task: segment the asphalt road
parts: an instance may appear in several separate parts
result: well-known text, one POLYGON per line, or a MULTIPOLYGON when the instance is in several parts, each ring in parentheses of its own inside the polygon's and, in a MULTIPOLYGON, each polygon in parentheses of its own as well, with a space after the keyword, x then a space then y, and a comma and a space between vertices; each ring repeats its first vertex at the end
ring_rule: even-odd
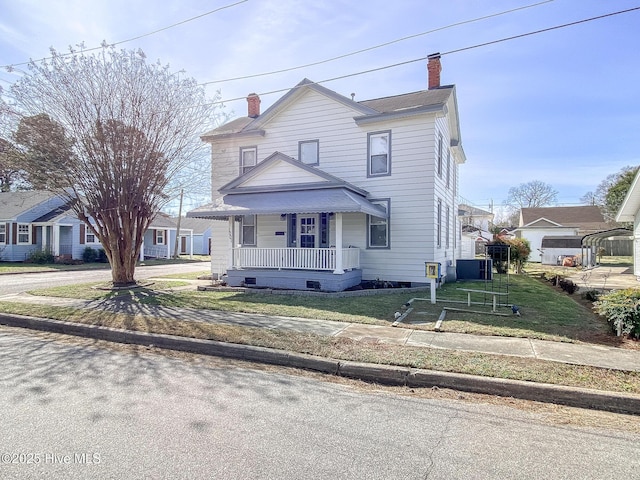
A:
POLYGON ((83 478, 141 479, 145 478, 296 479, 587 479, 638 478, 637 461, 640 454, 640 435, 609 430, 547 425, 535 414, 497 406, 414 398, 358 389, 285 373, 257 370, 215 359, 200 362, 171 358, 143 351, 136 353, 99 348, 87 340, 62 341, 63 337, 0 327, 0 479, 83 478))
MULTIPOLYGON (((107 281, 111 280, 111 272, 108 268, 103 270, 64 271, 32 273, 28 274, 0 275, 0 296, 4 295, 21 293, 28 290, 55 286, 68 285, 78 283, 107 281)), ((210 262, 196 262, 194 263, 185 263, 137 267, 135 273, 135 279, 140 280, 152 277, 175 273, 189 272, 210 271, 210 262)))

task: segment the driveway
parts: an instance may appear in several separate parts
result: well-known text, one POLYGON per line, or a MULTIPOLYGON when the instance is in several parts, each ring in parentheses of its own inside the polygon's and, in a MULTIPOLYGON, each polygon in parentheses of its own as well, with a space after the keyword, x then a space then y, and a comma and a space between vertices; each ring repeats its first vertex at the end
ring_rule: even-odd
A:
POLYGON ((614 266, 604 265, 585 270, 577 270, 567 277, 578 285, 582 291, 593 289, 613 289, 640 288, 640 283, 633 273, 633 266, 614 266))

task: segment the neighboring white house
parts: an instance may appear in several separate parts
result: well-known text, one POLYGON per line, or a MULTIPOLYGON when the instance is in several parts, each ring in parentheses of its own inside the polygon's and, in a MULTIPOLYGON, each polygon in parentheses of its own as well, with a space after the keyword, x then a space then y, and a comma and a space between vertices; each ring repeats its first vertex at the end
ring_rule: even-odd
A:
POLYGON ((222 220, 213 222, 212 247, 212 274, 226 274, 228 284, 337 291, 357 285, 363 280, 380 280, 409 286, 426 284, 425 262, 439 262, 442 266, 442 274, 453 274, 460 249, 460 230, 457 219, 458 165, 466 161, 461 143, 455 86, 440 86, 440 55, 429 57, 429 89, 367 101, 356 101, 305 79, 261 114, 259 97, 253 93, 248 96, 248 116, 234 120, 202 136, 212 149, 212 181, 214 202, 191 211, 186 216, 222 220))
POLYGON ((484 246, 489 242, 493 240, 493 235, 490 230, 493 223, 494 214, 488 211, 479 208, 464 204, 460 204, 458 208, 458 214, 461 225, 461 253, 460 258, 469 259, 475 258, 476 254, 484 252, 484 246))
POLYGON ((640 279, 640 169, 636 175, 617 213, 615 220, 619 222, 633 223, 633 249, 634 275, 640 279))
POLYGON ((567 237, 580 237, 612 228, 611 224, 606 222, 598 206, 575 206, 573 207, 552 207, 522 208, 520 214, 520 223, 516 231, 517 237, 524 238, 529 241, 531 249, 529 261, 556 265, 557 257, 563 255, 579 255, 581 249, 567 246, 566 252, 560 254, 557 248, 562 248, 554 244, 553 251, 549 250, 546 255, 543 246, 543 239, 548 239, 554 237, 562 237, 567 241, 567 237))

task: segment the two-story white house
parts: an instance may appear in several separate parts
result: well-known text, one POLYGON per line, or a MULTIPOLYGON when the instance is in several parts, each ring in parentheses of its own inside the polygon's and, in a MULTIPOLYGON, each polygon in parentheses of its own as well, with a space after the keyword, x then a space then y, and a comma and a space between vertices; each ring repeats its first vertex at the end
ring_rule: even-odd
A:
POLYGON ((224 220, 213 223, 211 256, 213 276, 225 275, 228 285, 341 291, 367 280, 378 280, 405 286, 426 285, 425 262, 440 262, 442 275, 455 275, 455 264, 460 248, 460 230, 457 217, 458 166, 466 161, 461 142, 455 86, 440 86, 440 55, 429 56, 427 90, 364 101, 356 101, 305 79, 261 114, 259 96, 248 95, 248 116, 236 119, 202 136, 211 146, 213 202, 189 212, 186 216, 224 220))

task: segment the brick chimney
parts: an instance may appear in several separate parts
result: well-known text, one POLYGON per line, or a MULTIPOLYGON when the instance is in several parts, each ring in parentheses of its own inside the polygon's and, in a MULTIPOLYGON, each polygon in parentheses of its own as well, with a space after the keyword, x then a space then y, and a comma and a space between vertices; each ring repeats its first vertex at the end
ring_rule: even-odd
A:
POLYGON ((440 59, 441 58, 440 53, 435 53, 428 56, 428 63, 427 67, 428 73, 428 88, 432 89, 440 87, 440 74, 442 69, 440 59))
POLYGON ((257 118, 260 114, 260 103, 261 101, 258 95, 254 93, 250 93, 247 97, 248 109, 248 117, 253 118, 257 118))

